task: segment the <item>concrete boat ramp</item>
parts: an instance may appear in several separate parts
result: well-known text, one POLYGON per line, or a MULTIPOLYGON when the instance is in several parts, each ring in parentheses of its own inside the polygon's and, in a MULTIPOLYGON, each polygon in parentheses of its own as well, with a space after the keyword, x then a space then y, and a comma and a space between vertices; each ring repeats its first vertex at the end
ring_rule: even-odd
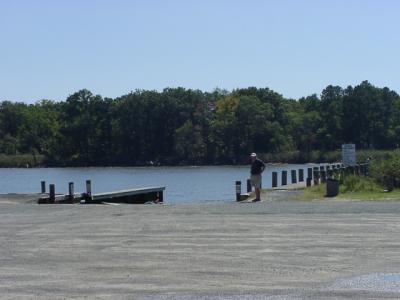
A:
POLYGON ((115 206, 93 205, 16 205, 0 201, 0 299, 376 299, 400 299, 400 201, 356 201, 331 199, 306 202, 290 201, 280 194, 280 198, 267 198, 264 202, 245 205, 238 203, 159 205, 125 205, 115 206))

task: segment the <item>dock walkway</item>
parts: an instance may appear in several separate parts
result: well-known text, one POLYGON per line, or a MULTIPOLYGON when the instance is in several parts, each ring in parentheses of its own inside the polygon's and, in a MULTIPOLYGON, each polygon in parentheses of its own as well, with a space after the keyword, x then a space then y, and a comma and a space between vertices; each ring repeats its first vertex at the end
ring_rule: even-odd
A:
POLYGON ((40 204, 69 204, 73 203, 92 204, 100 204, 104 202, 111 203, 143 204, 149 202, 163 203, 163 194, 166 187, 144 187, 146 188, 141 188, 122 190, 110 192, 102 193, 91 194, 85 193, 74 193, 73 196, 68 194, 54 195, 53 197, 49 194, 39 194, 40 196, 37 203, 40 204))

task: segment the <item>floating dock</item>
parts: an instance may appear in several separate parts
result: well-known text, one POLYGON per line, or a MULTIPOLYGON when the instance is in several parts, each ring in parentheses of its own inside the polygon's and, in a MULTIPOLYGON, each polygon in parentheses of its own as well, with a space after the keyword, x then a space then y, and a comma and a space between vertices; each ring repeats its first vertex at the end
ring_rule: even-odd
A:
POLYGON ((38 204, 71 204, 75 203, 88 204, 96 204, 119 203, 134 204, 157 203, 163 203, 163 194, 166 187, 148 187, 144 188, 121 190, 112 192, 92 194, 90 193, 74 193, 59 195, 46 194, 38 199, 38 204))

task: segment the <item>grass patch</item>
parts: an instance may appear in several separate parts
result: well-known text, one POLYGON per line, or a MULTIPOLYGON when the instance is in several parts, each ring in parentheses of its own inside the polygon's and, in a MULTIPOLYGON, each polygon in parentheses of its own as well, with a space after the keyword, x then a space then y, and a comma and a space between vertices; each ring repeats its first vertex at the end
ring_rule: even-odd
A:
POLYGON ((338 198, 345 199, 366 200, 391 200, 396 199, 400 200, 400 189, 397 189, 390 192, 385 192, 383 189, 380 191, 367 192, 369 191, 348 192, 343 194, 339 193, 338 198))
MULTIPOLYGON (((368 177, 363 177, 349 176, 341 180, 339 188, 339 195, 335 198, 340 199, 369 200, 400 199, 400 189, 395 189, 390 192, 385 191, 384 187, 377 183, 372 179, 368 177)), ((326 184, 322 184, 317 186, 313 186, 305 189, 304 192, 294 198, 295 200, 308 201, 314 200, 331 199, 326 196, 326 184)))
POLYGON ((305 189, 299 194, 295 196, 292 198, 293 200, 308 201, 323 199, 325 197, 326 191, 326 185, 319 185, 315 186, 312 186, 305 189))
POLYGON ((346 176, 340 180, 340 194, 352 193, 357 192, 381 192, 385 189, 373 179, 369 177, 359 176, 346 176))

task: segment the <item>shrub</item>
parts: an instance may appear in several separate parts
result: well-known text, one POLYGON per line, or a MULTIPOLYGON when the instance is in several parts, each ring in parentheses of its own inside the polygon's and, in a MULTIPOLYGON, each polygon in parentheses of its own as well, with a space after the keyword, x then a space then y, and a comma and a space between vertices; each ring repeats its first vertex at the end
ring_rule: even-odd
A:
POLYGON ((381 191, 382 187, 372 178, 360 176, 344 176, 342 183, 341 181, 340 191, 341 193, 352 192, 370 192, 381 191))
POLYGON ((400 151, 397 150, 387 154, 386 159, 373 160, 371 164, 371 175, 376 181, 380 183, 384 186, 389 190, 391 190, 395 187, 400 187, 400 151))

